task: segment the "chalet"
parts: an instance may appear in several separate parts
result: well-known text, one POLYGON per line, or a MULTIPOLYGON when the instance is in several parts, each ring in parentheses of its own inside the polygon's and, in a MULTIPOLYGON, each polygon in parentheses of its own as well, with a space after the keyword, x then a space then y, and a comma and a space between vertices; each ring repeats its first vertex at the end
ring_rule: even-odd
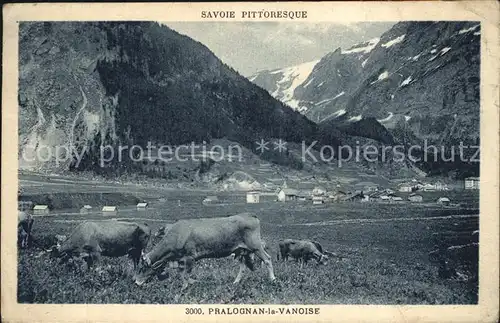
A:
POLYGON ((207 196, 202 202, 202 204, 206 204, 204 205, 210 204, 214 204, 219 202, 219 200, 217 196, 207 196))
POLYGON ((255 191, 251 191, 246 193, 246 199, 247 203, 259 203, 260 201, 260 193, 255 191))
POLYGON ((361 191, 357 191, 353 193, 347 195, 342 198, 342 201, 361 201, 364 197, 363 193, 361 191))
POLYGON ((464 188, 467 189, 479 189, 480 187, 480 178, 478 177, 469 177, 464 180, 464 188))
POLYGON ((399 202, 403 201, 402 197, 397 196, 393 196, 392 198, 391 196, 391 201, 399 202))
POLYGON ((413 184, 405 183, 403 183, 398 185, 398 191, 401 192, 412 192, 414 187, 413 184))
POLYGON ((33 208, 33 215, 41 216, 45 216, 49 215, 49 209, 48 205, 35 205, 33 208))
POLYGON ((380 195, 378 199, 381 201, 385 201, 386 202, 391 200, 391 197, 387 195, 380 195))
POLYGON ((323 204, 324 202, 324 197, 321 195, 314 195, 312 198, 313 205, 319 204, 323 204))
POLYGON ((427 183, 425 184, 424 184, 422 188, 421 189, 421 190, 426 191, 436 191, 437 189, 436 190, 436 185, 434 184, 427 183))
POLYGON ((440 191, 447 190, 448 190, 448 186, 444 183, 440 181, 439 181, 434 184, 436 190, 440 191))
POLYGON ((423 201, 423 197, 420 195, 418 195, 414 193, 413 193, 408 196, 408 200, 412 202, 421 202, 423 201))
POLYGON ((449 198, 445 197, 440 197, 437 201, 437 203, 443 205, 448 206, 450 203, 451 202, 449 198))
POLYGON ((381 196, 386 195, 382 192, 373 192, 368 195, 367 194, 368 200, 369 201, 376 202, 381 200, 381 196))
POLYGON ((137 207, 137 210, 146 210, 148 207, 148 203, 146 202, 141 202, 139 203, 138 203, 136 207, 137 207))
POLYGON ((105 215, 116 215, 118 211, 118 210, 117 206, 103 206, 102 210, 102 214, 105 215))
POLYGON ((278 201, 284 202, 287 201, 297 200, 298 196, 298 190, 289 188, 282 188, 278 193, 278 201))
POLYGON ((320 186, 315 187, 312 191, 312 194, 314 195, 323 196, 321 195, 326 195, 326 191, 327 192, 325 188, 320 186))
POLYGON ((346 191, 342 190, 337 190, 335 193, 331 193, 329 196, 329 198, 333 201, 343 201, 343 199, 349 194, 346 191))
POLYGON ((85 205, 81 207, 79 211, 80 211, 80 214, 89 214, 92 210, 92 206, 89 205, 85 205))
POLYGON ((297 190, 297 200, 300 201, 312 200, 313 195, 312 192, 313 191, 303 190, 297 190))

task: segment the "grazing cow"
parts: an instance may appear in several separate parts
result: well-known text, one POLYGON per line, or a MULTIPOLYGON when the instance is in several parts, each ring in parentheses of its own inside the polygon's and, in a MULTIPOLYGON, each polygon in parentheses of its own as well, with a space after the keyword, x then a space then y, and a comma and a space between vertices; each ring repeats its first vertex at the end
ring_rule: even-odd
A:
POLYGON ((155 233, 151 242, 155 245, 160 241, 162 240, 168 230, 171 228, 172 224, 167 224, 165 225, 160 227, 155 233))
MULTIPOLYGON (((249 256, 250 262, 251 260, 252 265, 252 267, 255 262, 255 254, 253 253, 240 251, 239 253, 234 252, 230 255, 232 256, 237 260, 241 262, 249 261, 244 257, 249 256)), ((271 255, 271 252, 269 247, 264 240, 262 240, 262 244, 265 252, 269 255, 271 255)), ((260 262, 259 262, 261 266, 264 265, 264 261, 260 259, 260 262)))
POLYGON ((307 240, 303 240, 285 239, 279 243, 279 251, 277 256, 278 260, 281 255, 282 260, 288 260, 289 255, 297 261, 301 261, 306 264, 310 259, 316 259, 318 263, 322 264, 326 264, 326 260, 328 260, 328 256, 324 253, 321 245, 317 242, 307 240))
POLYGON ((58 245, 55 250, 55 255, 61 257, 65 260, 74 256, 78 256, 84 259, 87 263, 89 267, 101 256, 114 257, 119 257, 127 255, 133 260, 134 269, 136 269, 140 259, 141 254, 148 243, 151 235, 151 229, 145 224, 140 224, 128 222, 110 221, 101 221, 97 222, 85 222, 78 225, 68 238, 58 245))
MULTIPOLYGON (((190 273, 194 261, 205 258, 221 258, 229 256, 233 253, 245 260, 240 263, 239 271, 234 283, 239 283, 242 277, 245 266, 253 270, 253 262, 250 254, 256 254, 266 264, 270 279, 275 280, 271 257, 265 252, 260 234, 260 222, 256 216, 248 213, 244 213, 228 217, 181 220, 173 224, 163 239, 148 253, 143 255, 140 268, 135 279, 136 284, 141 285, 150 279, 155 273, 159 273, 170 261, 178 261, 180 268, 184 269, 184 273, 190 273)), ((183 274, 184 282, 183 289, 188 285, 183 274)))
POLYGON ((22 211, 18 211, 18 244, 21 248, 25 248, 29 246, 31 243, 32 239, 31 232, 33 224, 34 221, 32 216, 31 215, 27 213, 22 211))

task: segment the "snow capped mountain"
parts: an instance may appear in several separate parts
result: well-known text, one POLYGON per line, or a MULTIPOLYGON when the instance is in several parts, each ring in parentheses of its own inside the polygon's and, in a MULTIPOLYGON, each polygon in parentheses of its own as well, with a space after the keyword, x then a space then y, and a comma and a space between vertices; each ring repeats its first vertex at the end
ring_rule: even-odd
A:
POLYGON ((479 138, 479 93, 480 25, 476 22, 404 22, 398 23, 378 38, 344 49, 339 48, 323 57, 307 69, 296 66, 280 70, 278 77, 275 71, 263 71, 256 74, 251 81, 266 89, 275 97, 290 105, 317 123, 332 122, 343 123, 356 122, 364 118, 372 118, 389 129, 404 127, 420 139, 428 139, 438 143, 451 138, 473 141, 479 138), (286 77, 291 78, 295 70, 304 70, 300 77, 285 81, 286 77))
MULTIPOLYGON (((250 77, 250 81, 251 81, 257 84, 267 81, 262 79, 264 75, 273 79, 274 88, 265 87, 274 98, 278 99, 292 108, 301 112, 305 112, 308 108, 299 105, 299 101, 294 98, 294 92, 296 88, 307 80, 319 60, 308 62, 299 65, 268 71, 258 73, 250 77)), ((311 82, 308 83, 303 86, 307 87, 311 82)))

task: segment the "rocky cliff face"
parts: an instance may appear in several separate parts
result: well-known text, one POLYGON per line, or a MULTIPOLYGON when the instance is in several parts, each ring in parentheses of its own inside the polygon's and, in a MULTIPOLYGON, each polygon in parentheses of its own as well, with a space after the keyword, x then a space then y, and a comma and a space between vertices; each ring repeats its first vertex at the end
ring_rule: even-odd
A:
POLYGON ((347 49, 337 49, 318 61, 300 84, 293 84, 287 89, 276 90, 281 84, 275 85, 272 81, 275 75, 298 68, 291 67, 278 71, 264 71, 249 78, 280 99, 279 93, 294 92, 283 101, 317 123, 331 123, 341 126, 368 118, 374 118, 402 140, 401 135, 421 141, 425 139, 434 144, 457 143, 461 141, 472 143, 479 140, 479 74, 480 52, 480 27, 478 22, 402 22, 395 25, 380 37, 347 49))
MULTIPOLYGON (((74 147, 79 154, 84 148, 88 152, 80 167, 91 169, 96 166, 99 145, 137 144, 144 146, 148 140, 158 144, 178 144, 224 137, 246 145, 261 137, 278 137, 290 141, 298 141, 311 136, 316 127, 313 123, 275 99, 224 64, 205 46, 164 26, 155 23, 131 22, 126 23, 110 22, 81 23, 77 22, 25 22, 20 24, 19 61, 19 148, 21 168, 54 167, 53 159, 48 162, 34 156, 36 151, 50 152, 52 156, 65 154, 62 150, 56 151, 57 146, 74 147), (40 146, 48 146, 46 150, 40 150, 40 146)), ((73 164, 70 159, 58 166, 65 170, 73 164)))

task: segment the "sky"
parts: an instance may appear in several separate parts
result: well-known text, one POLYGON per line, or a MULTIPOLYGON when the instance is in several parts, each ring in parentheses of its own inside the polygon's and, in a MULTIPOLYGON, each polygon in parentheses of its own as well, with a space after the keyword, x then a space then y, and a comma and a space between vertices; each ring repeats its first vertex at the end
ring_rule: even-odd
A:
POLYGON ((341 24, 327 23, 259 22, 164 22, 167 26, 202 43, 224 62, 236 70, 241 74, 248 77, 261 70, 270 70, 294 65, 319 59, 328 53, 333 51, 339 47, 346 48, 363 41, 378 37, 392 26, 395 22, 366 22, 341 24))

